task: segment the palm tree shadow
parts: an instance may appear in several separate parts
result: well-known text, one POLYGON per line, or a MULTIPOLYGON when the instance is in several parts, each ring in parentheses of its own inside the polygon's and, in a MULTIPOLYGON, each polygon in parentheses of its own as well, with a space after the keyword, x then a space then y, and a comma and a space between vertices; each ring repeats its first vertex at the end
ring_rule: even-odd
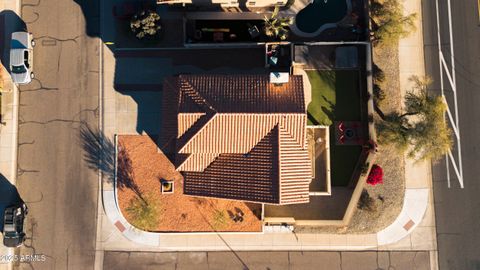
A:
POLYGON ((126 188, 131 190, 142 200, 147 203, 143 197, 142 198, 142 193, 140 189, 134 180, 134 173, 131 160, 127 151, 123 144, 120 143, 118 146, 118 150, 117 159, 118 163, 117 168, 117 187, 122 190, 126 188))
POLYGON ((80 143, 84 151, 84 159, 90 169, 102 172, 106 177, 107 183, 113 183, 115 176, 115 147, 114 143, 101 132, 97 128, 93 129, 87 125, 83 125, 80 130, 80 143))
POLYGON ((87 125, 83 125, 80 130, 80 139, 82 147, 84 151, 84 159, 90 169, 102 172, 105 176, 107 183, 116 183, 119 189, 131 189, 138 197, 144 201, 141 190, 134 181, 134 173, 131 160, 125 148, 122 144, 118 145, 117 161, 118 163, 115 162, 115 143, 97 129, 93 129, 87 125))

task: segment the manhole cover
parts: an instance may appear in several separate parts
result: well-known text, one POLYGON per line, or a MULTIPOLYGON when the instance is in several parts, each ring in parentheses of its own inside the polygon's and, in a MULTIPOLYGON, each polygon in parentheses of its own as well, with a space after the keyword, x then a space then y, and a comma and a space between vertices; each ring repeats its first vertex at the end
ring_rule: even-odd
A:
POLYGON ((56 40, 52 39, 45 39, 43 40, 42 41, 42 46, 55 46, 57 42, 56 40))

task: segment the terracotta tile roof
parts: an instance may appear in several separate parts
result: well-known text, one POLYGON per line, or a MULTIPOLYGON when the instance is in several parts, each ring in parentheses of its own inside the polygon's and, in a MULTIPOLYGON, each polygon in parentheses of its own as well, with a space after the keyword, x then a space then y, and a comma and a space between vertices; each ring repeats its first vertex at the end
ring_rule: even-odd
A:
POLYGON ((184 192, 189 195, 204 196, 238 200, 271 203, 279 203, 278 160, 278 128, 275 128, 261 140, 252 151, 247 154, 220 154, 203 172, 194 172, 188 171, 184 172, 184 192))
POLYGON ((269 78, 265 75, 232 76, 220 75, 183 75, 169 79, 164 86, 164 91, 174 91, 178 96, 177 137, 176 147, 178 155, 183 158, 178 164, 177 170, 185 172, 185 194, 267 203, 283 204, 308 202, 308 189, 311 178, 311 167, 305 139, 306 115, 304 103, 302 76, 292 76, 289 83, 278 86, 268 83, 269 78))
POLYGON ((270 83, 269 76, 262 75, 180 75, 176 83, 182 90, 180 94, 180 105, 179 112, 204 112, 210 110, 223 113, 305 113, 305 108, 303 88, 303 81, 301 76, 291 76, 289 83, 283 84, 278 86, 270 83))
POLYGON ((192 127, 198 119, 199 119, 206 114, 204 113, 179 113, 178 116, 178 123, 179 123, 178 127, 178 131, 177 138, 180 138, 186 131, 192 127))

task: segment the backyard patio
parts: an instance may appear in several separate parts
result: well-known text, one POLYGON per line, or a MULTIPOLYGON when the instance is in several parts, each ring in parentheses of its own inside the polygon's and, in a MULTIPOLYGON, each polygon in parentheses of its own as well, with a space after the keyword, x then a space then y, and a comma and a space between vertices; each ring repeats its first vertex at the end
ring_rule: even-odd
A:
POLYGON ((359 82, 359 70, 308 70, 306 71, 312 86, 312 101, 308 107, 308 125, 329 125, 331 138, 330 142, 330 152, 331 176, 332 186, 347 186, 351 182, 354 171, 362 151, 362 146, 353 144, 339 144, 335 136, 339 132, 334 124, 335 121, 360 121, 362 118, 360 85, 359 82))

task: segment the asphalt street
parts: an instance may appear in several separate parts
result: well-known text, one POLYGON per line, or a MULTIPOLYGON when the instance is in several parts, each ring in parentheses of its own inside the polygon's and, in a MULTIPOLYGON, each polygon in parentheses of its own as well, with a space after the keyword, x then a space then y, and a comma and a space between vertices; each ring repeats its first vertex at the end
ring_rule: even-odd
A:
MULTIPOLYGON (((480 183, 479 179, 480 171, 478 164, 480 157, 480 149, 478 141, 480 137, 480 105, 480 20, 477 0, 451 0, 451 6, 453 45, 457 87, 459 127, 461 136, 464 182, 465 189, 460 188, 456 178, 452 172, 451 188, 448 188, 447 183, 445 159, 433 166, 434 193, 440 270, 475 269, 480 269, 480 251, 479 247, 480 239, 480 183)), ((447 0, 438 0, 439 5, 440 28, 437 27, 436 10, 435 1, 423 1, 424 32, 425 50, 425 61, 428 74, 432 76, 435 82, 431 87, 432 92, 439 93, 440 83, 439 59, 437 34, 438 28, 442 37, 440 42, 449 66, 452 65, 450 50, 452 45, 449 39, 450 32, 448 28, 448 7, 447 0)), ((447 83, 447 98, 453 110, 453 96, 447 83)))
POLYGON ((34 49, 34 64, 35 80, 29 85, 20 87, 18 162, 17 183, 19 192, 30 208, 26 226, 27 239, 24 246, 15 252, 25 255, 45 255, 46 261, 26 263, 16 263, 16 269, 93 269, 95 250, 96 220, 98 193, 98 178, 95 172, 87 168, 79 137, 80 126, 86 124, 93 128, 97 127, 98 117, 99 53, 99 40, 86 34, 87 28, 82 8, 72 0, 23 0, 21 17, 25 22, 29 32, 33 33, 37 45, 34 49))

